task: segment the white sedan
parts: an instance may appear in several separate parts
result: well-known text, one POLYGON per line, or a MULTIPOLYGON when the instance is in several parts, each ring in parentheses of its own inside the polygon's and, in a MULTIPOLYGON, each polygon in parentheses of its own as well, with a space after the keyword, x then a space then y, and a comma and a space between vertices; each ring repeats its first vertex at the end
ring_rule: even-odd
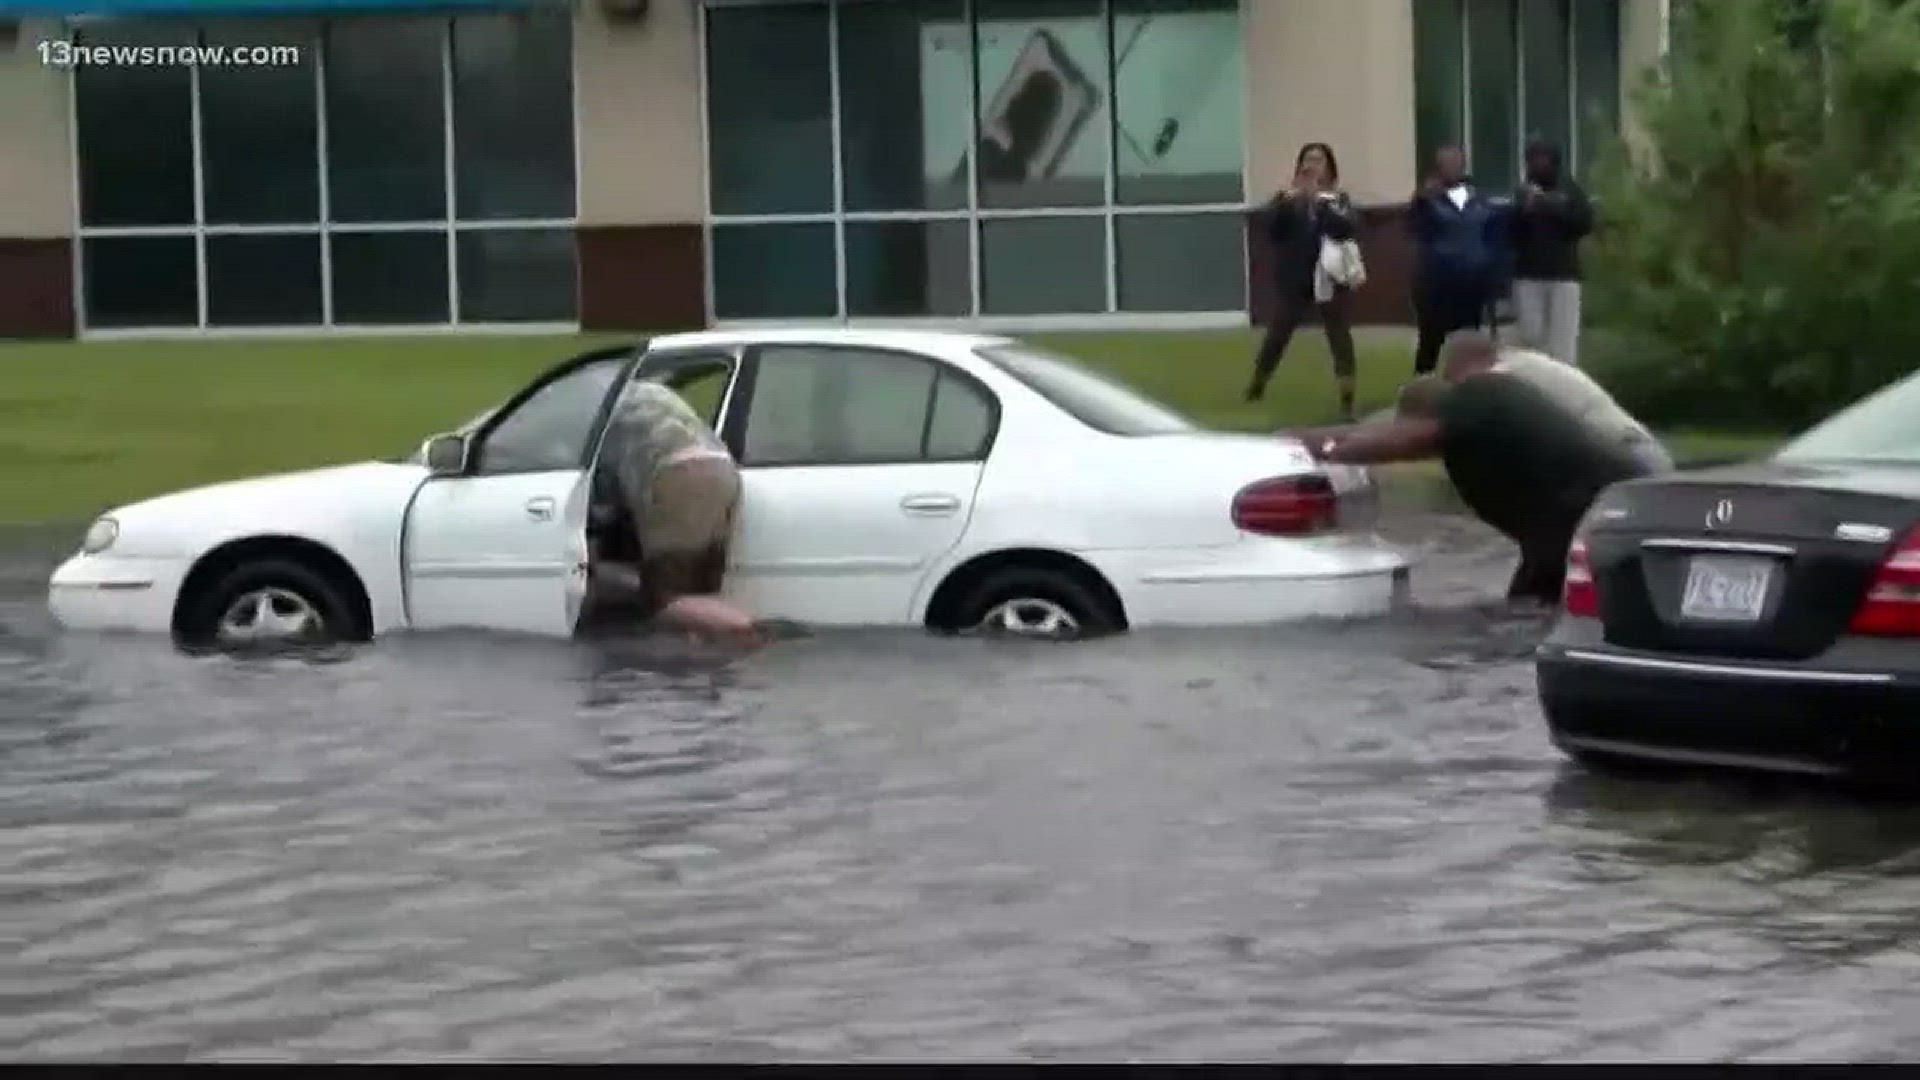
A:
POLYGON ((675 334, 568 360, 463 429, 430 438, 408 461, 355 464, 206 486, 118 508, 99 518, 50 581, 50 610, 68 628, 170 633, 187 642, 233 645, 269 638, 367 639, 390 631, 465 628, 568 636, 579 624, 590 581, 618 575, 589 558, 630 559, 632 544, 593 535, 619 516, 598 497, 597 454, 615 395, 630 379, 661 379, 701 408, 741 462, 744 492, 727 593, 755 614, 819 626, 906 626, 1060 636, 1147 626, 1245 624, 1384 613, 1405 582, 1406 558, 1369 530, 1373 488, 1364 471, 1320 467, 1296 440, 1210 432, 1074 362, 1006 337, 927 330, 766 329, 675 334))

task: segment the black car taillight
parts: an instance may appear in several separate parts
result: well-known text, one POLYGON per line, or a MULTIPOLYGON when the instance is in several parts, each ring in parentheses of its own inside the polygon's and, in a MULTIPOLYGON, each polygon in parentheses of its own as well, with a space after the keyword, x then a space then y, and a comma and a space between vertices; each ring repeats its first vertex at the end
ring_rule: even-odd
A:
POLYGON ((1850 634, 1887 637, 1920 637, 1920 528, 1916 528, 1902 538, 1879 568, 1864 600, 1852 619, 1850 634))

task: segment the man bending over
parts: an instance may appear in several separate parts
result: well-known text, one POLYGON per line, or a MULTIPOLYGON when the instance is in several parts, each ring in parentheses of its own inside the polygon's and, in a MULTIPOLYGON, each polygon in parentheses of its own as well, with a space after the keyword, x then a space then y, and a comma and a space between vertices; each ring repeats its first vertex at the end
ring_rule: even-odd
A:
POLYGON ((749 643, 758 637, 750 615, 720 598, 741 491, 740 477, 732 455, 716 434, 677 393, 656 381, 634 381, 623 391, 610 421, 605 459, 612 467, 618 490, 638 536, 641 601, 649 617, 700 633, 749 643))
POLYGON ((1447 339, 1441 378, 1417 380, 1403 389, 1395 419, 1311 438, 1307 445, 1321 460, 1361 466, 1439 457, 1462 500, 1475 515, 1519 544, 1522 560, 1508 588, 1508 600, 1556 603, 1563 585, 1566 555, 1578 523, 1599 493, 1612 483, 1660 472, 1615 431, 1583 419, 1582 414, 1518 374, 1496 369, 1497 349, 1491 339, 1478 332, 1460 332, 1447 339))

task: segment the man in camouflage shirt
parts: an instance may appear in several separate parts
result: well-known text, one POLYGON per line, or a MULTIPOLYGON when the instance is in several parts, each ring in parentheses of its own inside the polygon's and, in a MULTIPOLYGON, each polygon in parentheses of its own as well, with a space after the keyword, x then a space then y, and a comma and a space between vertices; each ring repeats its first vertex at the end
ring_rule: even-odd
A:
POLYGON ((638 535, 642 599, 648 615, 707 632, 735 636, 752 635, 752 619, 716 598, 722 588, 741 491, 741 480, 731 453, 714 432, 676 392, 657 382, 642 380, 628 385, 610 418, 606 458, 638 535))

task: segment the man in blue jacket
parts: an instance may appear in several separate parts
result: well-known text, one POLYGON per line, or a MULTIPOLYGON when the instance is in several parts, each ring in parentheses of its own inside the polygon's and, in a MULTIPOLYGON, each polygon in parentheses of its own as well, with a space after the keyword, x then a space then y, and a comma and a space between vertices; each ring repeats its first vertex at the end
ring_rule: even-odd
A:
POLYGON ((1408 221, 1418 249, 1414 294, 1418 331, 1414 373, 1422 375, 1435 370, 1445 338, 1457 330, 1484 328, 1492 305, 1505 286, 1507 207, 1483 195, 1467 173, 1465 153, 1458 145, 1448 145, 1436 152, 1434 173, 1412 197, 1408 221))

